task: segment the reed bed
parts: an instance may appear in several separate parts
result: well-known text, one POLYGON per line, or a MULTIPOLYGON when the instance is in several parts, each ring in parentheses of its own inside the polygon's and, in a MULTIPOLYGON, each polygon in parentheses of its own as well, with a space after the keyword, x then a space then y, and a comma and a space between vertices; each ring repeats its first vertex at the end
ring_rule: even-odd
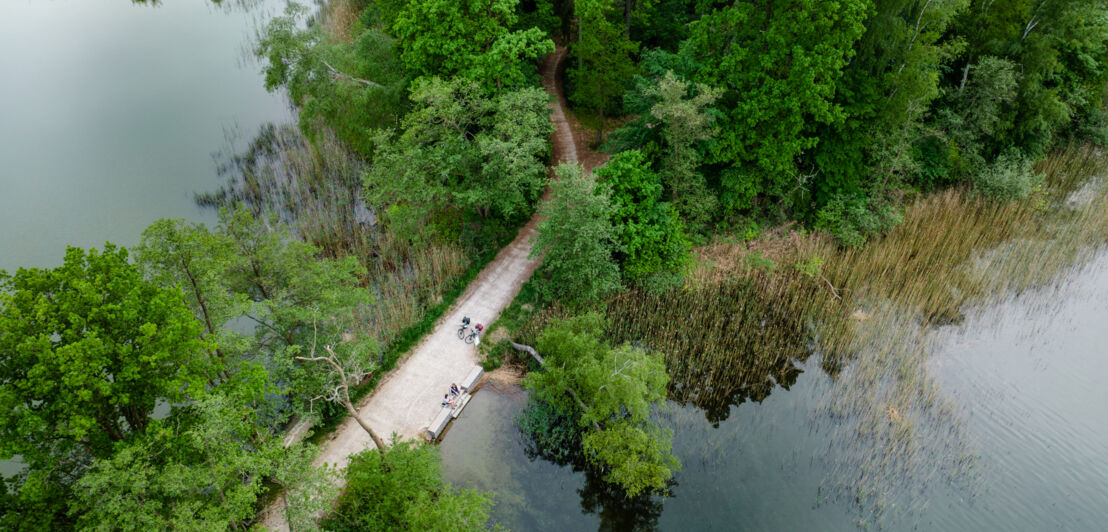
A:
POLYGON ((319 248, 325 257, 357 256, 366 268, 365 285, 371 287, 375 296, 373 304, 357 309, 359 328, 355 333, 369 335, 377 340, 384 354, 402 332, 419 323, 429 309, 442 301, 444 293, 453 288, 474 262, 459 244, 433 244, 414 246, 379 229, 374 215, 362 197, 360 175, 365 165, 360 157, 346 148, 328 131, 322 129, 310 143, 295 125, 265 125, 244 153, 220 156, 219 172, 228 183, 215 192, 196 196, 200 206, 223 208, 244 204, 260 216, 272 211, 301 238, 319 248))
POLYGON ((432 245, 425 248, 413 250, 399 268, 390 268, 379 263, 370 273, 370 282, 375 294, 375 303, 360 310, 358 322, 366 328, 363 332, 375 337, 381 346, 391 345, 400 333, 422 319, 428 308, 441 302, 444 294, 471 265, 471 261, 459 246, 432 245))
POLYGON ((264 212, 273 212, 304 240, 320 248, 326 256, 337 257, 351 254, 362 257, 375 256, 377 235, 374 229, 376 218, 362 197, 360 176, 364 166, 362 159, 344 146, 327 130, 318 131, 314 142, 309 142, 294 124, 277 125, 265 124, 243 153, 224 153, 217 156, 219 174, 227 183, 214 192, 196 195, 196 202, 203 207, 222 208, 245 204, 258 215, 264 212))

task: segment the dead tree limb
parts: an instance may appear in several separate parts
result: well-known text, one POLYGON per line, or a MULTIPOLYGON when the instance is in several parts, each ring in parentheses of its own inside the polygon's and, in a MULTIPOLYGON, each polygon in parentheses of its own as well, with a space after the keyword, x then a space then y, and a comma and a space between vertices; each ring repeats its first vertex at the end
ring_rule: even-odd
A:
POLYGON ((364 84, 371 87, 384 88, 382 84, 369 80, 358 78, 338 70, 326 61, 321 59, 322 64, 336 77, 364 84))
POLYGON ((387 450, 384 442, 361 417, 355 408, 349 396, 349 382, 344 368, 339 364, 336 356, 331 346, 327 344, 325 348, 329 356, 323 357, 296 357, 297 360, 312 362, 325 362, 330 365, 340 378, 340 383, 328 399, 335 402, 339 402, 345 406, 350 414, 357 422, 372 438, 379 452, 383 455, 387 450), (341 390, 341 397, 338 395, 341 390))

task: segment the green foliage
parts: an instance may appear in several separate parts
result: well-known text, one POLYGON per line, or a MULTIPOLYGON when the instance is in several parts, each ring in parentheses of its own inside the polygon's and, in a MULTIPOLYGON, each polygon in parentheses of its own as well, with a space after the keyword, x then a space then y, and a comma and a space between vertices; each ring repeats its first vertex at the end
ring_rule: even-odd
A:
POLYGON ((410 0, 397 16, 392 28, 399 40, 401 57, 408 72, 417 77, 460 77, 475 83, 488 94, 523 88, 530 81, 536 59, 554 50, 554 44, 543 30, 534 27, 511 31, 517 20, 516 9, 518 0, 410 0))
POLYGON ((612 255, 619 250, 617 233, 610 220, 615 212, 606 189, 600 186, 578 166, 562 164, 557 169, 557 180, 551 184, 551 198, 540 207, 542 221, 538 224, 531 257, 542 257, 542 262, 538 270, 537 289, 545 300, 580 306, 592 304, 619 288, 619 271, 612 255))
POLYGON ((237 386, 254 386, 252 397, 259 397, 263 391, 247 373, 239 375, 243 368, 254 368, 249 362, 262 363, 270 373, 272 382, 281 383, 295 410, 307 413, 312 407, 310 399, 329 391, 328 373, 313 364, 303 365, 293 358, 318 342, 335 344, 344 355, 354 357, 358 365, 370 366, 380 354, 372 337, 356 334, 354 342, 339 342, 343 335, 355 331, 355 311, 373 300, 367 290, 359 286, 364 270, 353 257, 336 260, 317 258, 318 249, 296 239, 274 217, 256 218, 248 209, 222 210, 219 227, 214 232, 201 225, 190 225, 181 221, 163 220, 151 225, 144 233, 138 256, 147 276, 160 282, 176 284, 205 326, 205 336, 215 338, 223 381, 235 380, 237 386), (243 317, 255 324, 253 337, 233 331, 229 322, 243 317))
POLYGON ((635 65, 632 56, 638 49, 638 44, 630 40, 619 23, 614 21, 618 15, 613 3, 600 0, 579 0, 573 3, 575 16, 577 20, 578 40, 570 45, 570 65, 567 71, 570 88, 569 100, 579 107, 598 114, 601 118, 615 110, 630 78, 635 74, 635 65))
POLYGON ((688 262, 690 244, 675 209, 667 203, 660 201, 663 192, 660 177, 650 169, 641 152, 634 150, 619 153, 596 173, 611 190, 611 201, 614 208, 612 223, 617 232, 621 251, 619 255, 624 277, 633 283, 659 287, 679 284, 682 270, 688 262))
POLYGON ((240 527, 253 519, 258 495, 261 491, 263 478, 273 472, 283 450, 277 437, 260 432, 250 409, 217 394, 210 394, 188 408, 188 412, 175 422, 160 422, 151 426, 144 438, 119 448, 115 454, 94 463, 89 472, 78 481, 71 511, 80 515, 79 528, 93 530, 146 530, 161 529, 222 530, 240 527))
POLYGON ((882 235, 901 222, 902 216, 893 206, 865 196, 850 196, 836 195, 816 213, 814 227, 829 232, 842 246, 858 248, 863 247, 868 239, 882 235))
MULTIPOLYGON (((724 186, 740 190, 752 185, 754 194, 783 199, 797 173, 795 161, 802 152, 815 146, 819 139, 807 131, 811 124, 831 124, 843 119, 843 109, 834 100, 836 84, 853 53, 852 46, 864 32, 863 24, 873 7, 868 0, 843 0, 832 9, 807 0, 759 0, 707 5, 713 8, 692 25, 688 44, 701 65, 696 81, 724 89, 720 104, 726 115, 711 153, 711 161, 744 168, 743 172, 724 175, 724 186)), ((733 208, 750 207, 736 201, 733 208)))
POLYGON ((278 459, 271 477, 282 489, 281 497, 284 507, 284 517, 291 531, 310 530, 319 529, 316 521, 318 516, 329 510, 339 491, 336 481, 336 472, 326 464, 317 468, 312 465, 318 449, 308 444, 298 444, 285 449, 278 459))
POLYGON ((107 243, 102 252, 69 247, 62 266, 52 269, 21 269, 12 276, 0 271, 0 351, 5 362, 0 367, 0 459, 19 454, 33 471, 79 472, 85 457, 109 457, 114 445, 146 430, 158 401, 179 401, 202 390, 205 380, 214 375, 209 344, 201 340, 201 325, 192 315, 178 291, 145 281, 136 267, 129 263, 126 250, 107 243))
POLYGON ((307 7, 293 3, 286 8, 285 15, 272 19, 261 33, 254 53, 265 61, 265 87, 271 91, 284 87, 299 110, 301 129, 314 139, 317 121, 321 120, 353 148, 364 154, 372 153, 373 143, 372 129, 394 123, 404 109, 407 78, 399 60, 394 39, 384 32, 384 28, 371 16, 349 43, 333 42, 316 23, 302 29, 307 7))
POLYGON ((961 38, 942 39, 957 13, 967 5, 966 0, 949 0, 941 2, 919 2, 915 0, 876 0, 874 12, 865 21, 865 32, 854 46, 855 53, 837 83, 835 102, 843 107, 844 120, 816 129, 821 139, 811 153, 811 160, 820 172, 814 177, 813 190, 817 205, 823 205, 837 194, 858 194, 866 185, 867 179, 896 185, 915 169, 911 143, 928 129, 924 121, 931 104, 940 94, 940 75, 945 64, 965 47, 961 38))
POLYGON ((334 512, 323 521, 322 526, 325 530, 437 530, 476 530, 485 528, 492 502, 492 496, 474 490, 456 489, 442 483, 437 447, 409 441, 403 442, 395 437, 387 455, 367 451, 354 455, 346 471, 346 487, 334 512))
POLYGON ((525 0, 517 3, 517 21, 513 29, 536 28, 543 31, 546 35, 557 38, 563 34, 563 24, 562 19, 556 11, 555 1, 551 0, 525 0))
POLYGON ((416 108, 404 119, 404 130, 394 139, 382 133, 373 166, 363 175, 364 187, 370 204, 385 209, 385 222, 406 237, 434 237, 435 232, 446 233, 458 225, 448 222, 444 228, 434 223, 437 215, 452 211, 474 212, 483 217, 494 216, 504 220, 516 219, 528 214, 546 182, 544 159, 549 151, 548 140, 553 128, 548 119, 548 96, 539 89, 529 88, 487 98, 473 82, 460 79, 449 81, 432 78, 417 83, 411 96, 416 108))
POLYGON ((1043 181, 1044 176, 1034 171, 1031 161, 1017 153, 1008 153, 1002 155, 993 163, 987 166, 971 177, 971 181, 975 192, 986 199, 991 201, 1002 202, 1028 198, 1034 187, 1043 181))
POLYGON ((610 425, 599 431, 591 431, 583 437, 582 446, 590 461, 605 470, 605 480, 623 487, 628 497, 633 497, 647 491, 660 489, 665 486, 675 471, 680 469, 680 462, 672 453, 672 443, 673 431, 646 424, 637 424, 623 420, 610 425))
POLYGON ((968 88, 965 80, 978 68, 989 69, 985 61, 991 57, 1008 61, 1019 74, 1013 97, 1009 99, 1000 120, 994 123, 989 138, 985 139, 983 149, 987 154, 997 154, 1016 148, 1035 157, 1044 154, 1058 131, 1066 126, 1075 115, 1103 106, 1100 98, 1108 72, 1108 6, 1095 0, 1015 0, 991 9, 966 9, 960 14, 954 31, 968 43, 967 53, 952 71, 948 81, 952 92, 968 88))
MULTIPOLYGON (((524 387, 532 392, 532 401, 539 401, 554 411, 554 415, 538 411, 541 416, 529 428, 552 429, 561 412, 575 412, 576 424, 583 430, 581 445, 587 460, 602 471, 607 481, 621 486, 629 497, 646 491, 663 489, 680 465, 671 452, 672 432, 659 429, 649 421, 650 411, 665 402, 668 378, 662 356, 626 344, 616 348, 609 347, 601 340, 604 322, 599 314, 587 314, 550 325, 540 337, 536 347, 545 359, 543 371, 529 373, 524 380, 524 387)), ((564 427, 539 436, 538 443, 562 441, 571 434, 564 427)))
POLYGON ((702 84, 693 84, 679 79, 672 71, 667 71, 656 85, 646 90, 646 96, 657 101, 649 110, 649 115, 658 121, 666 148, 665 153, 662 157, 662 170, 665 182, 670 191, 675 206, 694 232, 702 232, 717 208, 716 198, 708 188, 704 177, 697 169, 700 164, 703 144, 719 133, 715 125, 715 114, 711 108, 721 95, 721 91, 702 84))

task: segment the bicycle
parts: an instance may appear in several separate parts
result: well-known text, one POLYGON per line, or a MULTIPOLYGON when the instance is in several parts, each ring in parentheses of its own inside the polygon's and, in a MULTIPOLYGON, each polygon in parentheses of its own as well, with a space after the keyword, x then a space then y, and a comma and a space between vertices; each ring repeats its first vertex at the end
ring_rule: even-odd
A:
MULTIPOLYGON (((458 330, 457 335, 459 339, 465 339, 465 333, 471 320, 467 317, 463 317, 461 326, 458 330)), ((468 342, 471 343, 473 342, 468 342)))
POLYGON ((474 343, 477 338, 479 334, 484 328, 478 323, 473 330, 464 338, 465 343, 470 344, 474 343))

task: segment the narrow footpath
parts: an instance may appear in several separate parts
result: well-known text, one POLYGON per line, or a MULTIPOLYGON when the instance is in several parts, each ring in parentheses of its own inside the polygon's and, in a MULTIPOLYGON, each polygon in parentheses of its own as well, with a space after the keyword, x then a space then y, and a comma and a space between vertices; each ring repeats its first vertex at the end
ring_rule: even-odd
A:
MULTIPOLYGON (((537 213, 509 245, 502 249, 491 263, 485 267, 448 312, 411 352, 399 361, 397 368, 384 377, 374 393, 358 404, 358 410, 364 420, 385 440, 394 432, 404 439, 416 439, 441 410, 440 401, 452 383, 462 380, 479 361, 477 347, 457 339, 457 331, 463 316, 468 316, 474 323, 491 324, 512 300, 539 263, 529 258, 538 218, 537 213)), ((578 153, 574 135, 566 118, 565 99, 557 79, 557 70, 566 54, 565 47, 560 47, 543 61, 542 72, 546 89, 553 97, 551 119, 556 129, 552 140, 554 165, 564 161, 578 162, 578 153)), ((371 437, 351 418, 347 418, 323 444, 316 465, 329 464, 341 471, 347 466, 351 455, 374 447, 371 437)), ((279 497, 265 512, 261 523, 271 530, 285 531, 290 530, 283 517, 282 502, 279 497)))

